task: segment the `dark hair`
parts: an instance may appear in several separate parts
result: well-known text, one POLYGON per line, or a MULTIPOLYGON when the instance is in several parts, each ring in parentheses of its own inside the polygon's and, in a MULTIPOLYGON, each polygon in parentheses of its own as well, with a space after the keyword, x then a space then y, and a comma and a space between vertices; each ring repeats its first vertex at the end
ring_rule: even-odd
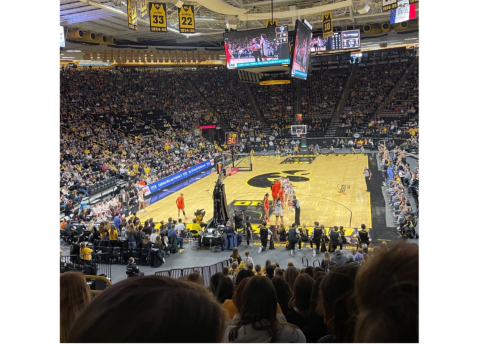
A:
POLYGON ((216 295, 216 291, 217 291, 220 280, 225 276, 223 273, 219 272, 211 276, 210 281, 209 290, 214 294, 212 295, 216 295))
POLYGON ((292 291, 293 291, 294 284, 296 279, 299 275, 299 273, 298 269, 293 266, 289 266, 285 271, 284 276, 285 280, 289 286, 292 291))
POLYGON ((281 308, 284 315, 286 315, 290 309, 290 308, 288 304, 290 299, 291 299, 292 293, 289 286, 288 285, 285 280, 281 277, 275 277, 271 280, 275 290, 277 298, 277 301, 281 308))
POLYGON ((386 250, 376 251, 374 256, 362 266, 355 282, 355 299, 358 306, 358 315, 354 338, 354 342, 419 342, 419 247, 415 244, 408 244, 404 242, 398 242, 386 250), (371 295, 375 295, 375 302, 371 302, 371 295))
POLYGON ((238 289, 238 286, 241 282, 243 279, 255 276, 254 272, 250 270, 246 269, 243 269, 239 271, 236 277, 235 282, 238 289))
POLYGON ((231 343, 236 339, 240 328, 245 325, 251 324, 254 330, 261 330, 268 331, 271 337, 272 337, 271 342, 276 342, 277 332, 277 322, 276 313, 277 303, 275 291, 272 283, 269 279, 262 276, 255 276, 248 281, 245 287, 242 297, 243 299, 240 314, 241 318, 237 325, 228 333, 228 339, 231 343), (262 325, 261 320, 268 320, 268 325, 264 326, 262 325))
POLYGON ((197 271, 193 271, 193 272, 186 276, 186 281, 187 281, 199 284, 199 285, 204 286, 203 278, 201 274, 197 271))
POLYGON ((265 270, 266 272, 267 277, 271 278, 275 277, 274 276, 275 267, 272 265, 268 265, 265 270))
POLYGON ((317 271, 315 272, 313 277, 314 281, 318 281, 317 280, 322 278, 327 274, 323 271, 317 271))
POLYGON ((239 314, 241 310, 243 302, 243 294, 245 287, 250 279, 252 277, 248 277, 243 279, 242 280, 239 284, 237 284, 236 290, 233 296, 232 300, 236 307, 239 314))
POLYGON ((353 335, 354 324, 351 316, 355 311, 355 305, 352 297, 354 290, 355 277, 359 266, 358 264, 349 264, 335 268, 329 272, 323 279, 320 285, 320 291, 317 306, 317 311, 322 314, 330 331, 332 332, 335 340, 346 342, 352 342, 354 339, 348 340, 349 337, 353 335))
POLYGON ((229 268, 226 266, 224 266, 222 270, 223 275, 227 276, 229 273, 229 268))
POLYGON ((216 297, 217 301, 223 304, 223 302, 227 299, 232 299, 234 288, 233 282, 231 278, 227 276, 224 276, 219 282, 216 297))
POLYGON ((123 280, 109 287, 99 295, 95 299, 82 313, 75 324, 67 342, 158 342, 160 337, 162 342, 219 342, 223 340, 224 324, 224 319, 221 306, 210 297, 205 289, 195 284, 161 276, 144 276, 123 280), (189 323, 189 331, 171 331, 187 314, 194 315, 196 321, 189 323), (128 326, 123 326, 117 331, 107 331, 104 329, 118 328, 118 324, 124 323, 128 317, 128 326))
POLYGON ((289 302, 289 306, 292 308, 296 307, 302 315, 306 315, 309 311, 310 305, 311 292, 314 284, 314 280, 310 275, 306 274, 301 274, 296 278, 293 290, 293 294, 289 302))
POLYGON ((311 275, 309 276, 313 278, 313 274, 314 270, 312 266, 307 266, 304 271, 304 273, 309 275, 311 275))

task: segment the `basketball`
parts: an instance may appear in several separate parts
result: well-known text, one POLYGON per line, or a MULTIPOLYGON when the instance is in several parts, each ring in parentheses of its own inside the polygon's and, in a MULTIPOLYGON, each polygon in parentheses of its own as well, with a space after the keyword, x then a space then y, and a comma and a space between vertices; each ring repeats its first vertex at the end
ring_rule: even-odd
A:
POLYGON ((250 48, 252 51, 256 49, 255 48, 254 46, 250 46, 250 48))
POLYGON ((288 201, 288 206, 293 206, 293 202, 292 201, 288 201))

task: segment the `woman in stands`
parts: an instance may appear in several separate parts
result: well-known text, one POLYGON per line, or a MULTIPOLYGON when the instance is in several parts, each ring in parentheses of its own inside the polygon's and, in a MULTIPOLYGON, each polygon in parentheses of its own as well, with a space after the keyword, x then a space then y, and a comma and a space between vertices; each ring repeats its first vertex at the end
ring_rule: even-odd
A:
POLYGON ((312 288, 314 284, 313 278, 305 273, 298 276, 295 281, 293 291, 293 295, 289 302, 289 305, 291 309, 286 315, 286 318, 288 322, 302 328, 308 324, 308 317, 310 306, 310 301, 312 288))
POLYGON ((111 342, 124 343, 129 342, 148 343, 163 342, 167 343, 182 342, 186 343, 193 342, 218 343, 222 341, 224 332, 224 319, 221 306, 213 300, 204 287, 197 284, 167 277, 155 276, 146 276, 139 278, 129 278, 115 284, 103 291, 101 296, 87 307, 77 321, 71 331, 68 342, 84 343, 91 342, 111 342), (177 330, 179 323, 185 322, 185 315, 195 316, 195 321, 188 322, 188 330, 177 330), (118 324, 124 323, 128 318, 128 325, 122 327, 122 331, 104 331, 109 328, 118 328, 118 324), (132 317, 132 305, 143 311, 132 317))
POLYGON ((302 343, 306 342, 303 333, 294 325, 278 320, 277 315, 277 302, 273 285, 270 279, 259 276, 255 276, 248 281, 243 292, 241 307, 239 310, 240 315, 240 319, 227 327, 224 338, 225 342, 255 342, 302 343))
POLYGON ((292 296, 292 293, 289 286, 283 277, 277 275, 271 280, 275 290, 277 301, 281 308, 283 314, 288 314, 291 308, 289 306, 289 302, 292 296))
POLYGON ((230 256, 232 260, 232 264, 233 262, 237 262, 240 266, 240 264, 242 261, 242 259, 239 253, 239 252, 238 248, 234 247, 232 253, 230 256))
MULTIPOLYGON (((359 266, 356 264, 349 264, 335 268, 329 272, 324 278, 320 286, 319 301, 317 305, 317 312, 323 315, 325 323, 331 334, 320 338, 319 342, 327 343, 338 342, 353 342, 352 334, 355 325, 352 319, 355 313, 355 304, 353 300, 353 296, 355 291, 355 279, 359 266)), ((365 325, 361 330, 366 330, 369 325, 365 325)))
POLYGON ((330 253, 327 250, 324 255, 324 257, 321 263, 321 266, 320 266, 323 271, 328 272, 329 270, 331 259, 330 253))
POLYGON ((128 227, 126 235, 126 239, 128 243, 128 249, 135 249, 136 247, 136 242, 137 234, 132 223, 128 227))
POLYGON ((93 250, 87 247, 86 246, 86 242, 82 242, 80 246, 80 250, 81 258, 82 260, 89 261, 93 258, 92 257, 91 253, 93 250))
POLYGON ((419 256, 418 245, 399 242, 385 250, 376 251, 374 257, 362 267, 355 282, 355 298, 358 309, 358 314, 355 331, 354 342, 396 342, 413 343, 419 341, 419 256), (372 295, 375 295, 376 302, 372 302, 372 295))
POLYGON ((299 272, 297 268, 296 268, 292 265, 293 266, 288 266, 286 270, 285 271, 284 276, 285 280, 289 286, 291 290, 294 290, 294 284, 296 279, 299 275, 299 272))
POLYGON ((232 299, 234 291, 234 285, 232 279, 228 276, 224 276, 220 281, 218 285, 218 288, 216 296, 215 294, 217 301, 221 304, 223 304, 225 300, 230 299, 232 299))
POLYGON ((210 284, 208 288, 211 293, 212 293, 215 297, 217 292, 220 280, 225 276, 223 273, 219 272, 211 276, 210 280, 210 284))
POLYGON ((76 320, 84 309, 90 302, 91 298, 90 289, 82 273, 77 271, 71 271, 60 274, 60 342, 65 343, 76 320))
POLYGON ((118 233, 114 224, 111 224, 110 226, 109 237, 110 241, 117 241, 118 239, 118 233))

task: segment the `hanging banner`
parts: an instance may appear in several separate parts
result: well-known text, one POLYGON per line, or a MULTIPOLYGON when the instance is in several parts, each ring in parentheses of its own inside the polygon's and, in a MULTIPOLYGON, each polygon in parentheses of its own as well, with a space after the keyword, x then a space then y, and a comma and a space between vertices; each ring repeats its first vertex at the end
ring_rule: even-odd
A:
POLYGON ((383 0, 382 7, 382 12, 390 11, 391 10, 397 8, 397 0, 383 0))
POLYGON ((128 22, 128 28, 134 30, 138 30, 137 23, 138 18, 137 17, 137 5, 136 0, 127 0, 128 22))
POLYGON ((390 20, 390 24, 394 24, 399 23, 410 20, 416 18, 416 13, 415 4, 409 4, 409 0, 401 0, 399 1, 398 2, 398 7, 390 12, 391 17, 390 20))
POLYGON ((418 3, 420 1, 418 0, 409 0, 410 2, 410 4, 418 3))
POLYGON ((278 20, 276 19, 267 19, 266 22, 266 27, 270 26, 268 25, 274 26, 278 26, 278 20))
POLYGON ((141 17, 144 17, 147 13, 147 0, 140 0, 141 13, 141 17))
POLYGON ((333 35, 333 27, 332 16, 332 12, 327 12, 322 14, 323 37, 324 39, 333 35))
POLYGON ((167 32, 166 4, 164 3, 156 3, 150 2, 149 5, 150 27, 150 32, 167 32))
POLYGON ((183 5, 178 9, 179 23, 179 32, 182 33, 195 33, 194 7, 193 5, 183 5))

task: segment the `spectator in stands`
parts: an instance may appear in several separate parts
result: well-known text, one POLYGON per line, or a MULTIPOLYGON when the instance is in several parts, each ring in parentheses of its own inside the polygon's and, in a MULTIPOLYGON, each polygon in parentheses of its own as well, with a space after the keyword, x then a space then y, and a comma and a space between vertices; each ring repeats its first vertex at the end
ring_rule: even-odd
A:
POLYGON ((216 296, 218 288, 219 283, 221 279, 225 276, 223 273, 219 272, 211 276, 210 280, 210 284, 208 288, 211 293, 215 296, 216 296))
POLYGON ((321 338, 318 342, 350 342, 354 341, 350 337, 353 333, 354 323, 351 318, 355 311, 354 303, 351 300, 355 290, 355 278, 359 265, 349 264, 348 265, 335 268, 328 273, 323 279, 320 285, 319 301, 317 307, 317 312, 323 315, 325 323, 331 334, 321 338))
POLYGON ((76 320, 87 305, 90 303, 91 297, 90 289, 85 280, 83 273, 76 271, 70 271, 60 274, 60 343, 66 343, 71 330, 76 320))
POLYGON ((355 328, 354 342, 401 342, 410 343, 419 341, 419 254, 418 245, 399 242, 385 250, 376 251, 375 256, 366 263, 359 272, 355 284, 355 298, 358 309, 358 315, 355 328), (373 298, 377 301, 372 302, 373 298))
POLYGON ((137 242, 136 244, 137 238, 137 234, 132 223, 128 227, 126 235, 126 237, 128 244, 128 249, 135 249, 137 246, 137 242))
POLYGON ((116 283, 103 291, 101 296, 87 307, 76 322, 68 338, 68 342, 160 342, 209 342, 214 343, 222 341, 224 330, 224 319, 220 305, 211 298, 205 288, 196 284, 166 277, 154 276, 146 276, 141 278, 132 278, 116 283), (195 315, 195 321, 189 323, 188 331, 174 331, 187 314, 195 315), (128 318, 128 326, 123 326, 121 331, 104 331, 110 328, 118 328, 118 324, 124 322, 128 318), (143 311, 132 317, 132 305, 143 311))
POLYGON ((285 271, 284 276, 285 280, 289 286, 292 291, 293 291, 295 281, 299 274, 299 272, 297 268, 296 268, 292 265, 293 266, 288 266, 286 270, 285 271))
POLYGON ((324 271, 320 271, 320 268, 318 267, 319 271, 315 272, 314 277, 314 282, 311 293, 309 312, 306 318, 308 323, 306 326, 302 327, 302 331, 306 337, 308 343, 315 343, 320 338, 326 335, 328 331, 324 319, 321 314, 317 313, 319 291, 321 283, 326 274, 324 271))
POLYGON ((274 287, 277 299, 277 301, 281 308, 282 312, 282 314, 286 315, 291 309, 289 305, 289 302, 292 296, 292 293, 287 283, 283 277, 276 276, 272 279, 272 283, 274 287))
POLYGON ((113 225, 110 225, 109 237, 110 241, 117 241, 118 239, 118 233, 116 229, 116 226, 112 224, 113 225))
POLYGON ((242 261, 242 259, 239 253, 238 248, 234 247, 236 248, 233 248, 232 255, 231 253, 230 257, 232 261, 233 262, 237 262, 239 265, 242 261))
POLYGON ((82 242, 80 246, 80 252, 82 261, 83 260, 90 261, 92 258, 91 252, 94 251, 86 246, 86 242, 82 242))
POLYGON ((345 256, 341 250, 340 249, 336 249, 333 256, 331 257, 331 261, 334 262, 337 267, 341 266, 345 264, 347 260, 345 256))
POLYGON ((270 280, 259 276, 255 276, 250 279, 246 285, 242 297, 242 304, 240 312, 240 319, 238 323, 233 323, 227 327, 224 338, 225 342, 290 342, 305 342, 305 337, 301 331, 293 325, 279 322, 276 315, 277 302, 274 288, 270 280))
POLYGON ((232 299, 234 290, 234 286, 233 282, 231 278, 227 276, 224 276, 220 281, 219 283, 217 292, 216 297, 217 301, 221 304, 223 304, 226 299, 232 299))
POLYGON ((268 279, 272 279, 274 278, 274 274, 275 268, 273 265, 270 265, 266 267, 266 277, 270 278, 268 279))
POLYGON ((196 270, 186 276, 186 281, 189 282, 195 283, 203 287, 204 285, 203 278, 201 274, 196 270))
POLYGON ((310 304, 311 294, 314 283, 313 278, 306 273, 300 275, 296 278, 293 290, 292 297, 289 302, 289 305, 291 309, 286 315, 286 318, 288 322, 297 326, 301 329, 308 324, 308 316, 310 308, 310 304))

